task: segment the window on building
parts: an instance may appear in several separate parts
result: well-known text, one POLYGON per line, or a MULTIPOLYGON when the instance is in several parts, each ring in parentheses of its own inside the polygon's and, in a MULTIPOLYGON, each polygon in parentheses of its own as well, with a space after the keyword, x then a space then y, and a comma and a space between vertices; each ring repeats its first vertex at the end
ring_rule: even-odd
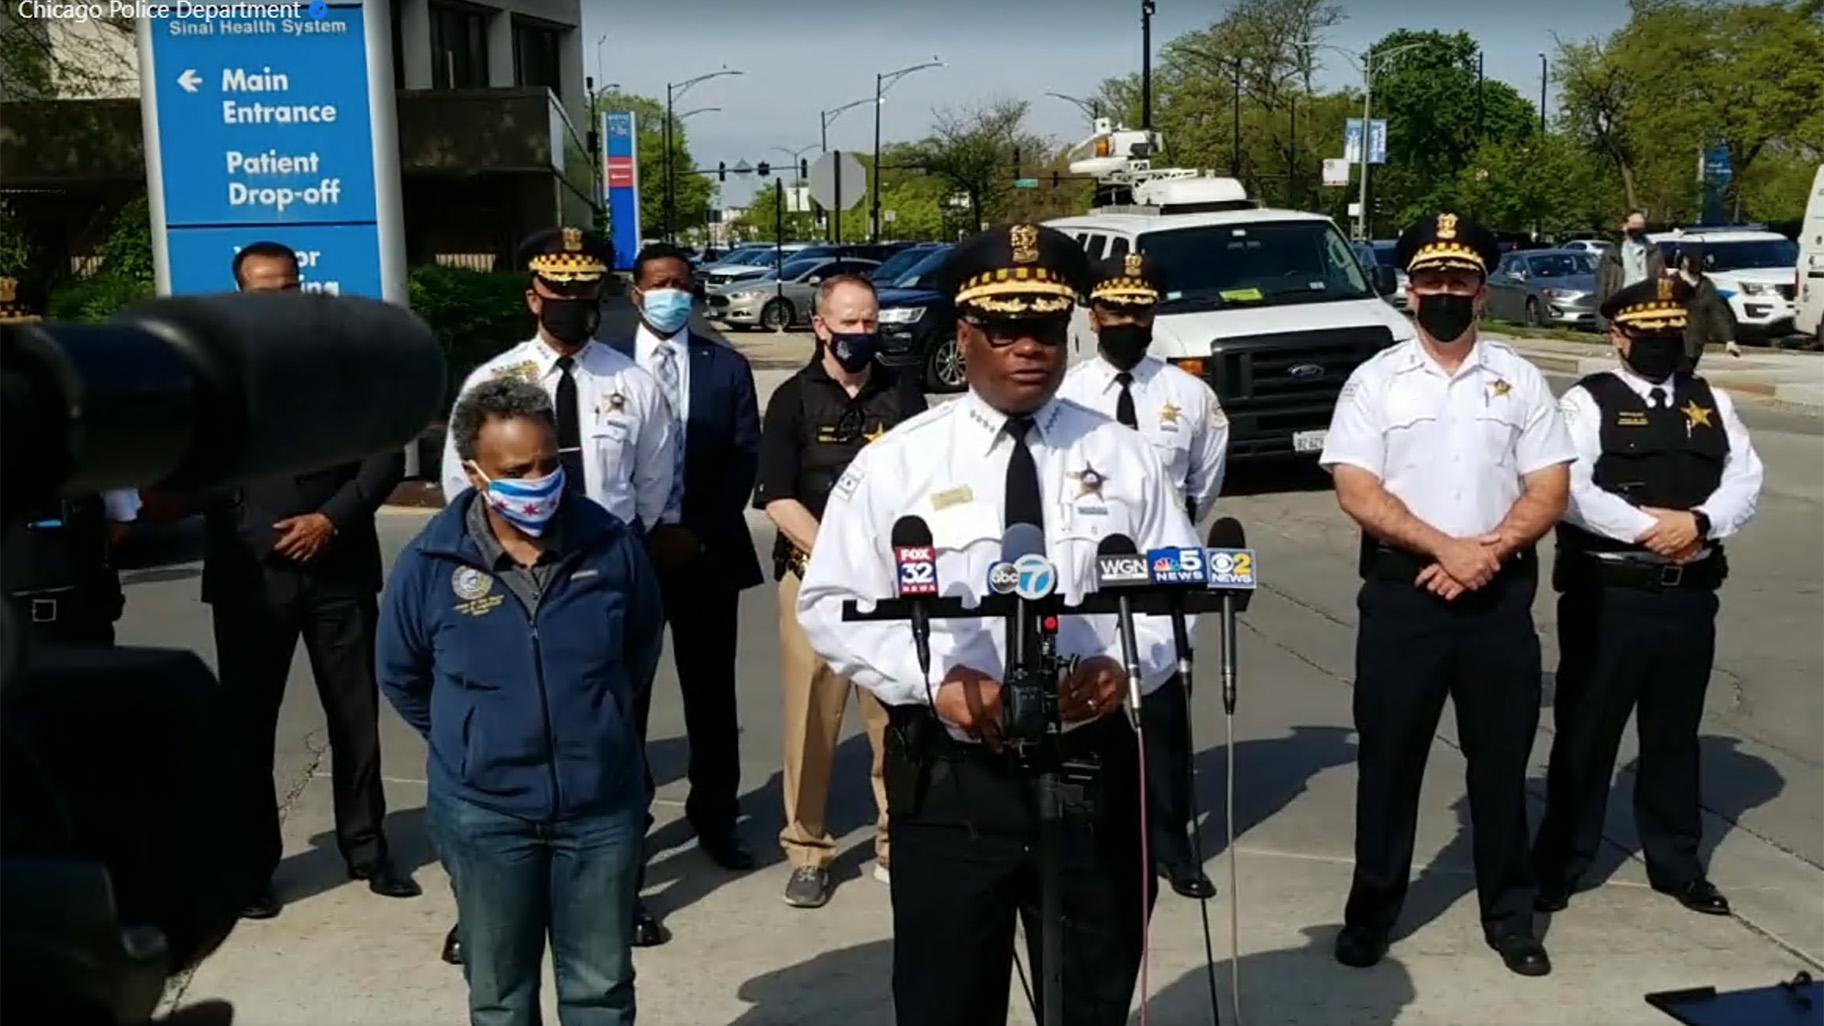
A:
POLYGON ((434 88, 447 89, 487 87, 488 83, 488 67, 485 14, 474 9, 455 5, 432 3, 429 8, 430 30, 432 53, 432 82, 434 88))
POLYGON ((513 27, 515 83, 522 86, 543 86, 562 98, 559 64, 561 31, 544 25, 515 18, 513 27))

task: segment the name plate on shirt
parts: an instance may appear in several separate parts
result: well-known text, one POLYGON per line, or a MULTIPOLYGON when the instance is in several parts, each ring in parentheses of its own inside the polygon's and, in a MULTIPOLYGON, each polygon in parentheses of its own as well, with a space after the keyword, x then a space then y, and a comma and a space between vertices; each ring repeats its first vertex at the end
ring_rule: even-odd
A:
POLYGON ((1327 440, 1327 429, 1315 429, 1295 432, 1292 437, 1294 453, 1322 452, 1327 440))

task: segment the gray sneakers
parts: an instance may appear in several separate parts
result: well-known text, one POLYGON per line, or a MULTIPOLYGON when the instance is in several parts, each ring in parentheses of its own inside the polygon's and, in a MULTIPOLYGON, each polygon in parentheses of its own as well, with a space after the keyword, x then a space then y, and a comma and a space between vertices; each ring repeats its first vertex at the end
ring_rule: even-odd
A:
POLYGON ((806 866, 794 869, 786 886, 783 898, 788 905, 799 908, 818 908, 826 904, 830 896, 831 886, 829 870, 806 866))

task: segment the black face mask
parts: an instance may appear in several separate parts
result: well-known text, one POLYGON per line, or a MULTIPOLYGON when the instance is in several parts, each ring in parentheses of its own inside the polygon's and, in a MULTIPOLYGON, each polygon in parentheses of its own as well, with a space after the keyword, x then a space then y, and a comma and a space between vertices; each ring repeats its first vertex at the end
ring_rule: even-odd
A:
POLYGON ((1434 294, 1420 297, 1416 319, 1433 340, 1443 344, 1453 343, 1463 338, 1475 319, 1475 307, 1474 296, 1453 294, 1434 294))
POLYGON ((1679 336, 1641 336, 1631 338, 1629 350, 1624 360, 1633 371, 1649 381, 1657 383, 1669 378, 1677 368, 1683 353, 1683 338, 1679 336))
POLYGON ((1128 371, 1143 358, 1152 340, 1153 331, 1150 325, 1129 323, 1103 326, 1098 329, 1099 346, 1105 359, 1119 371, 1128 371))
POLYGON ((556 299, 542 298, 539 318, 540 324, 551 337, 567 346, 579 346, 592 338, 598 326, 600 314, 598 301, 594 298, 556 299))
POLYGON ((1623 230, 1627 238, 1637 241, 1643 237, 1644 233, 1644 229, 1632 228, 1628 228, 1623 230))
POLYGON ((832 354, 845 372, 855 374, 867 368, 879 349, 880 337, 878 333, 868 332, 838 333, 832 331, 829 347, 832 354))

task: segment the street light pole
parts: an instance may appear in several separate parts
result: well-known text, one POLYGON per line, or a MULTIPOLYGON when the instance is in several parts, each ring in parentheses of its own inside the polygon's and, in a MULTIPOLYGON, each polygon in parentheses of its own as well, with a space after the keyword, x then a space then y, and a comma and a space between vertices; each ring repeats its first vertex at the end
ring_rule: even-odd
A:
POLYGON ((1373 72, 1378 58, 1382 65, 1396 55, 1428 45, 1428 42, 1414 42, 1385 51, 1360 53, 1332 44, 1309 40, 1293 41, 1293 46, 1329 49, 1344 55, 1361 68, 1364 79, 1364 101, 1360 153, 1360 173, 1361 177, 1356 231, 1357 237, 1365 242, 1368 238, 1368 194, 1372 85, 1373 72))
POLYGON ((1148 131, 1152 130, 1151 46, 1151 20, 1156 8, 1155 0, 1141 0, 1142 43, 1143 47, 1142 76, 1142 128, 1148 131))
POLYGON ((1233 64, 1234 75, 1233 112, 1233 135, 1231 169, 1231 176, 1239 179, 1241 155, 1241 123, 1240 114, 1241 92, 1241 73, 1242 67, 1240 59, 1234 59, 1233 64))
POLYGON ((664 240, 671 243, 674 239, 675 205, 674 174, 672 148, 674 135, 673 120, 673 107, 675 99, 697 84, 717 77, 743 75, 742 71, 725 69, 697 76, 680 83, 666 83, 666 113, 663 138, 664 149, 664 240))
POLYGON ((1094 123, 1100 116, 1100 108, 1099 101, 1089 100, 1057 92, 1048 92, 1044 95, 1071 103, 1079 109, 1090 121, 1093 129, 1094 123))
POLYGON ((871 197, 870 242, 878 244, 880 238, 880 217, 881 108, 884 103, 884 92, 901 78, 920 70, 943 66, 943 62, 934 56, 931 61, 886 73, 877 73, 876 80, 873 163, 871 197))
POLYGON ((1539 135, 1542 142, 1547 132, 1547 89, 1549 78, 1549 64, 1547 56, 1542 52, 1538 54, 1541 64, 1540 111, 1540 120, 1539 135))

